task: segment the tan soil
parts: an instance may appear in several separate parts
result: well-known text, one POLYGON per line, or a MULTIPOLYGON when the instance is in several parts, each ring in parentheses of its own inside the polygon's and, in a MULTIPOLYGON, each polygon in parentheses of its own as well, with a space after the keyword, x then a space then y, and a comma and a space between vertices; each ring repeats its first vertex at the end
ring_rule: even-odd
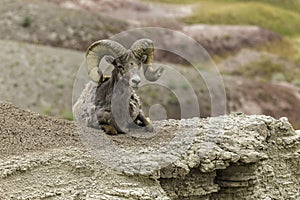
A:
POLYGON ((249 47, 259 46, 265 44, 269 42, 279 41, 282 39, 280 34, 255 26, 229 25, 213 25, 199 24, 197 25, 186 26, 182 29, 186 34, 193 38, 197 41, 212 55, 221 55, 227 52, 236 52, 241 49, 249 47))
POLYGON ((266 83, 259 81, 252 80, 248 80, 244 78, 235 78, 231 77, 225 79, 225 83, 227 88, 228 110, 232 112, 236 111, 243 112, 247 114, 263 114, 272 116, 276 118, 287 116, 293 125, 296 129, 300 129, 300 120, 299 116, 300 110, 300 97, 299 88, 290 84, 283 82, 274 82, 266 83))
POLYGON ((58 47, 61 47, 85 51, 86 48, 95 40, 107 38, 128 28, 128 23, 115 19, 98 15, 82 10, 72 10, 63 8, 53 3, 47 1, 31 0, 16 0, 12 1, 8 0, 1 1, 0 14, 0 22, 1 26, 0 33, 0 38, 3 40, 13 40, 58 47))
MULTIPOLYGON (((258 27, 252 26, 241 26, 205 25, 201 24, 197 25, 187 26, 178 21, 178 17, 189 15, 191 13, 193 5, 185 6, 141 2, 136 0, 121 0, 113 1, 99 0, 95 1, 63 0, 51 0, 47 1, 29 0, 25 2, 21 0, 10 1, 4 0, 0 9, 1 26, 0 39, 22 41, 33 43, 85 51, 88 46, 93 42, 100 39, 105 39, 117 33, 133 28, 137 28, 147 26, 164 27, 183 32, 197 41, 212 55, 218 55, 238 50, 245 47, 261 45, 271 41, 280 40, 280 35, 258 27), (28 25, 24 26, 27 20, 28 25)), ((165 60, 173 62, 179 62, 168 55, 165 60)), ((181 47, 187 49, 190 47, 181 47)))
POLYGON ((70 9, 81 10, 86 10, 92 13, 99 14, 106 16, 109 16, 113 18, 127 21, 133 24, 138 26, 148 22, 153 22, 151 23, 162 21, 160 20, 172 21, 176 20, 177 17, 181 17, 189 15, 192 13, 192 5, 181 5, 179 6, 167 4, 160 4, 143 1, 135 0, 116 0, 112 1, 102 0, 87 1, 73 0, 48 0, 59 5, 64 8, 70 9), (123 17, 126 16, 126 18, 123 17))
POLYGON ((65 120, 60 120, 56 118, 44 117, 36 113, 31 112, 22 110, 4 102, 0 102, 0 158, 8 156, 24 154, 30 152, 45 150, 51 148, 55 148, 71 146, 73 145, 78 146, 80 145, 78 137, 75 131, 75 127, 73 123, 65 120))
POLYGON ((59 49, 48 47, 10 41, 4 41, 0 40, 0 44, 2 47, 0 55, 0 101, 12 102, 13 104, 25 109, 29 109, 42 114, 53 115, 68 118, 72 117, 71 107, 72 101, 72 88, 76 73, 84 58, 84 54, 81 52, 63 49, 59 49))

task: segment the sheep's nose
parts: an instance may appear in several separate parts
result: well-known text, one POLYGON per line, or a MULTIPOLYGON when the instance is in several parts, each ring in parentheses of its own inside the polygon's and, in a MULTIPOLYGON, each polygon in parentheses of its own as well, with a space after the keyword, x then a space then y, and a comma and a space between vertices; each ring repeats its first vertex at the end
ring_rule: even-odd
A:
POLYGON ((137 85, 141 82, 140 78, 135 78, 131 80, 133 81, 132 82, 136 85, 137 85))

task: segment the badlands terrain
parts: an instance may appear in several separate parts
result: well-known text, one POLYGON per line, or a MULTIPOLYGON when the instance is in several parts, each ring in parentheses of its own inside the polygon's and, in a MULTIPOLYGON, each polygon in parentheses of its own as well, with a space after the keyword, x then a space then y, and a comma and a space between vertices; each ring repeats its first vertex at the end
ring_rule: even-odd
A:
MULTIPOLYGON (((178 200, 213 199, 299 199, 300 177, 299 172, 300 116, 300 29, 300 1, 259 0, 216 0, 212 1, 196 0, 157 0, 153 1, 125 0, 110 1, 106 0, 2 0, 0 8, 0 41, 1 47, 0 62, 0 199, 174 199, 178 200), (146 113, 150 114, 152 105, 159 104, 165 108, 165 118, 152 112, 156 131, 152 134, 138 133, 114 136, 105 135, 102 131, 79 126, 73 119, 72 105, 88 80, 83 65, 85 49, 94 41, 113 37, 120 32, 142 27, 158 27, 178 31, 173 34, 157 34, 153 38, 155 46, 176 47, 179 51, 186 52, 192 58, 208 58, 200 68, 201 74, 210 78, 212 71, 219 73, 222 81, 215 89, 226 92, 219 103, 221 116, 211 116, 215 108, 211 98, 219 95, 212 92, 203 77, 198 75, 185 57, 157 49, 155 53, 156 62, 175 70, 188 80, 189 85, 174 81, 168 82, 168 88, 181 94, 192 87, 201 111, 200 116, 184 116, 191 119, 181 119, 180 103, 172 91, 157 86, 143 87, 138 90, 146 113), (176 36, 182 33, 196 41, 205 49, 200 56, 193 47, 184 43, 176 36)), ((186 96, 183 100, 189 104, 190 97, 186 96)))

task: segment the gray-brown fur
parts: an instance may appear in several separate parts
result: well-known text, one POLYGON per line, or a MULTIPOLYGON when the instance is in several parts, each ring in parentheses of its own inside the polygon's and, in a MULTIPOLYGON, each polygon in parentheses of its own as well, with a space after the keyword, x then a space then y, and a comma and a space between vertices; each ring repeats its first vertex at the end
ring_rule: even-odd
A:
POLYGON ((138 85, 140 81, 139 70, 143 69, 146 78, 150 79, 150 81, 154 81, 158 79, 163 71, 161 67, 156 70, 152 69, 153 55, 153 44, 151 40, 147 39, 142 39, 134 43, 131 48, 127 50, 121 45, 115 42, 109 40, 94 42, 87 51, 87 67, 89 75, 94 82, 99 81, 91 87, 92 83, 89 83, 76 104, 74 106, 74 113, 77 120, 84 123, 85 125, 104 129, 107 134, 114 134, 128 132, 128 125, 136 125, 144 127, 147 131, 152 131, 153 129, 150 119, 146 118, 142 110, 140 99, 134 90, 138 85), (98 67, 99 63, 104 56, 106 54, 106 60, 114 66, 111 76, 108 78, 103 77, 103 74, 98 67), (88 98, 88 93, 87 89, 92 93, 88 98), (82 104, 89 104, 90 108, 84 105, 82 104), (77 110, 82 109, 84 112, 77 110))
POLYGON ((125 132, 129 132, 128 131, 127 125, 131 123, 136 123, 140 122, 139 125, 146 126, 150 129, 152 129, 150 120, 146 119, 143 113, 140 100, 134 91, 133 86, 137 87, 140 79, 138 71, 141 67, 141 61, 137 60, 133 55, 130 50, 123 55, 119 58, 117 58, 112 61, 112 65, 114 66, 111 77, 101 83, 99 83, 96 92, 96 97, 95 102, 97 113, 97 117, 100 127, 104 129, 107 133, 114 134, 125 132), (138 82, 135 83, 133 82, 134 80, 138 82), (136 80, 134 78, 139 79, 136 80))

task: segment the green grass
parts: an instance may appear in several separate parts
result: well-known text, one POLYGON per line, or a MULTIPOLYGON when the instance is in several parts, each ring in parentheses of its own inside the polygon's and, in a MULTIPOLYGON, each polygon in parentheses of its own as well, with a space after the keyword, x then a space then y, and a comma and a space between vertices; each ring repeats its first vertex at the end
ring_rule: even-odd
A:
POLYGON ((263 59, 263 60, 256 62, 254 62, 231 73, 233 75, 242 76, 251 78, 256 77, 258 77, 267 82, 271 80, 287 81, 289 82, 296 83, 300 76, 300 69, 295 68, 287 67, 286 65, 277 63, 267 59, 263 59))
POLYGON ((279 33, 285 36, 291 36, 300 35, 300 0, 210 0, 212 1, 204 0, 154 0, 154 1, 163 3, 184 4, 199 3, 195 5, 194 13, 190 16, 182 18, 182 21, 188 24, 195 24, 199 23, 212 24, 245 25, 256 25, 279 33))
POLYGON ((230 3, 239 2, 258 2, 268 4, 274 6, 275 6, 286 9, 300 13, 300 0, 216 0, 214 1, 225 2, 232 2, 230 3))
POLYGON ((44 115, 53 116, 53 109, 51 105, 47 105, 49 106, 45 106, 43 110, 43 113, 44 115))
MULTIPOLYGON (((248 2, 257 2, 267 4, 294 11, 300 13, 300 0, 210 0, 209 2, 220 3, 229 3, 248 2)), ((208 2, 208 1, 209 0, 151 0, 152 2, 156 2, 174 4, 187 4, 205 2, 205 1, 208 2)))
MULTIPOLYGON (((195 3, 193 15, 180 19, 187 24, 195 24, 199 23, 210 24, 244 25, 256 25, 279 33, 284 36, 284 40, 268 43, 261 46, 257 46, 253 47, 255 50, 268 52, 277 55, 282 58, 289 60, 298 64, 300 64, 300 0, 209 0, 154 0, 159 2, 180 4, 195 3)), ((291 69, 287 70, 284 66, 277 65, 267 61, 261 61, 263 62, 252 63, 253 67, 246 67, 245 71, 236 72, 240 75, 250 77, 259 76, 266 80, 285 80, 299 84, 300 77, 300 73, 298 69, 291 69)), ((219 58, 214 57, 214 60, 222 62, 227 55, 223 55, 219 58)), ((228 52, 231 57, 233 52, 228 52)))
POLYGON ((284 66, 274 63, 269 60, 262 60, 264 61, 255 62, 250 64, 250 65, 243 67, 243 70, 234 72, 234 75, 242 76, 257 77, 263 77, 269 80, 270 80, 273 74, 276 73, 283 73, 284 71, 284 66))
POLYGON ((297 86, 300 87, 300 78, 298 79, 293 80, 293 82, 292 83, 297 86))
MULTIPOLYGON (((294 49, 295 53, 296 54, 295 59, 299 64, 300 66, 300 37, 295 37, 297 38, 290 38, 289 41, 292 45, 294 49)), ((300 77, 299 78, 300 80, 300 77)))
POLYGON ((271 53, 279 56, 282 58, 283 58, 287 59, 296 63, 300 63, 300 39, 296 38, 285 38, 284 40, 280 41, 270 42, 258 47, 254 47, 253 49, 258 51, 262 51, 271 53))
POLYGON ((25 28, 30 26, 32 22, 32 20, 29 16, 25 16, 21 24, 23 28, 24 27, 25 28))
POLYGON ((67 120, 72 121, 74 120, 74 117, 72 111, 66 110, 64 110, 61 116, 62 118, 67 120))
POLYGON ((167 3, 172 4, 185 4, 196 3, 200 1, 198 0, 151 0, 151 2, 167 3))
POLYGON ((223 2, 219 3, 213 2, 203 2, 195 7, 194 13, 190 16, 182 18, 182 21, 189 24, 203 23, 210 24, 223 24, 246 25, 257 25, 265 28, 279 33, 285 36, 294 36, 300 34, 300 14, 292 11, 275 6, 272 6, 267 4, 255 2, 233 3, 223 2))

